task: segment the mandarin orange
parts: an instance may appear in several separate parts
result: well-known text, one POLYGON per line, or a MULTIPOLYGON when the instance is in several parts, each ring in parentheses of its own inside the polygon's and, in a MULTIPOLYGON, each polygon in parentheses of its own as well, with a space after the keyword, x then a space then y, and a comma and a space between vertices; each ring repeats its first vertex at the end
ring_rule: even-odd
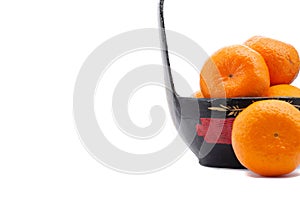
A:
POLYGON ((256 102, 249 106, 238 115, 234 122, 232 132, 232 145, 235 153, 238 159, 245 167, 254 172, 263 176, 278 176, 290 173, 296 169, 300 162, 300 111, 289 103, 278 100, 266 100, 256 102))
POLYGON ((259 36, 254 36, 245 42, 245 44, 256 51, 261 54, 265 61, 269 69, 271 85, 284 84, 288 84, 292 83, 297 76, 299 72, 300 66, 300 62, 298 53, 296 49, 292 45, 273 39, 265 37, 259 36))
POLYGON ((220 49, 207 60, 202 69, 200 75, 200 85, 203 96, 207 98, 232 97, 251 97, 262 96, 268 89, 270 85, 269 71, 264 59, 259 53, 248 47, 243 45, 233 45, 220 49))
POLYGON ((271 97, 300 97, 300 89, 294 86, 286 84, 281 84, 279 85, 271 86, 268 91, 266 95, 266 96, 271 97))

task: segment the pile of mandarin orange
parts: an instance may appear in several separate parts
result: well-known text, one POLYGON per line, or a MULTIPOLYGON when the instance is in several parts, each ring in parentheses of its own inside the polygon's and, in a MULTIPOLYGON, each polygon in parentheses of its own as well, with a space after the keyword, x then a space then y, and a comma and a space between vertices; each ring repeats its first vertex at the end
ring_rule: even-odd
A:
MULTIPOLYGON (((205 63, 200 74, 200 90, 193 95, 198 98, 225 98, 248 97, 300 97, 300 89, 291 85, 298 75, 300 67, 300 62, 298 52, 292 45, 270 38, 260 36, 256 36, 251 38, 241 45, 234 45, 222 48, 213 54, 205 63)), ((283 100, 270 99, 255 102, 243 110, 236 118, 233 124, 232 135, 232 145, 235 153, 240 162, 247 168, 252 171, 263 176, 278 176, 288 174, 294 171, 300 165, 300 111, 293 105, 283 100)))

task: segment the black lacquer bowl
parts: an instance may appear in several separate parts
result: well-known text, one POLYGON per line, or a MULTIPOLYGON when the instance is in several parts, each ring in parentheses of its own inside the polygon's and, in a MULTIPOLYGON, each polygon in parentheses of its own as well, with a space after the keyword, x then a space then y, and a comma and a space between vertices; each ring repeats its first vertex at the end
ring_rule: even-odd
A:
MULTIPOLYGON (((164 63, 165 82, 167 90, 167 98, 171 115, 176 128, 181 137, 188 146, 197 157, 199 159, 199 163, 204 166, 228 168, 244 168, 237 159, 232 148, 231 141, 231 135, 232 125, 235 118, 242 110, 251 104, 256 101, 271 99, 269 98, 226 98, 202 99, 182 97, 177 94, 174 86, 170 63, 163 11, 164 0, 161 0, 159 6, 160 32, 163 63, 164 63)), ((299 107, 300 103, 300 98, 291 98, 282 97, 274 99, 284 100, 299 107)))

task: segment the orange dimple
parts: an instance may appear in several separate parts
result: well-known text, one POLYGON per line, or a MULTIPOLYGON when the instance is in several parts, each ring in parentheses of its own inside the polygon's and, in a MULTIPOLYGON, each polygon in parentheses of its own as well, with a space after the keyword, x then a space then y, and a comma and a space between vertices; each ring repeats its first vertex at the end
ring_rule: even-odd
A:
POLYGON ((221 49, 211 56, 211 59, 207 60, 202 69, 200 76, 200 85, 203 96, 207 98, 214 97, 249 97, 262 96, 266 92, 270 85, 270 82, 268 68, 263 58, 260 54, 248 47, 243 45, 233 45, 221 49))
POLYGON ((284 84, 288 84, 292 83, 297 76, 300 68, 300 62, 298 53, 296 49, 292 45, 273 39, 260 36, 254 36, 245 42, 245 46, 246 45, 258 52, 263 56, 269 69, 271 85, 284 84))
POLYGON ((241 112, 235 120, 233 125, 232 136, 232 145, 235 153, 240 162, 247 168, 258 174, 265 176, 277 176, 287 174, 291 172, 297 168, 300 162, 300 111, 290 104, 286 102, 277 100, 267 100, 254 103, 241 112))

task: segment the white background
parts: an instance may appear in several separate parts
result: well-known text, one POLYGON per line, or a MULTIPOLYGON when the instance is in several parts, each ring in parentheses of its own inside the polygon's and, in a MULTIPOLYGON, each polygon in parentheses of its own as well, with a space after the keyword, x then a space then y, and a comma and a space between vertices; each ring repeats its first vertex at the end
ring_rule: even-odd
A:
MULTIPOLYGON (((157 0, 149 0, 70 1, 64 0, 42 1, 35 0, 22 1, 0 1, 0 139, 0 198, 157 198, 202 198, 206 197, 239 198, 283 197, 298 198, 299 182, 298 172, 287 178, 260 178, 244 170, 216 169, 201 167, 192 153, 188 150, 183 157, 168 168, 155 173, 144 175, 130 175, 116 172, 104 166, 91 157, 82 145, 76 131, 72 113, 72 96, 76 77, 85 59, 101 43, 122 32, 140 28, 157 28, 157 0)), ((241 42, 254 35, 259 34, 279 39, 293 44, 296 48, 300 49, 298 26, 299 12, 295 1, 247 1, 220 1, 172 0, 166 1, 167 23, 168 28, 182 33, 196 41, 210 53, 222 46, 241 42)), ((141 98, 152 93, 153 100, 144 102, 150 106, 158 103, 166 107, 163 89, 148 88, 148 91, 140 91, 132 100, 129 112, 135 122, 141 126, 149 124, 148 110, 141 110, 141 98)), ((118 146, 128 151, 145 152, 157 150, 170 142, 165 135, 157 144, 142 146, 137 144, 118 146)), ((143 56, 133 55, 123 62, 132 66, 140 64, 143 56)), ((164 132, 172 138, 177 134, 168 118, 164 132)), ((195 91, 199 88, 196 84, 198 76, 194 73, 190 81, 195 91)), ((118 133, 113 122, 106 122, 113 132, 118 133)), ((160 61, 159 52, 151 56, 155 63, 160 61)), ((116 136, 110 138, 115 144, 130 142, 113 140, 116 136)), ((117 81, 119 77, 112 74, 111 79, 117 81)), ((103 91, 103 95, 112 88, 108 86, 103 91)), ((105 101, 110 102, 109 96, 105 101)))

